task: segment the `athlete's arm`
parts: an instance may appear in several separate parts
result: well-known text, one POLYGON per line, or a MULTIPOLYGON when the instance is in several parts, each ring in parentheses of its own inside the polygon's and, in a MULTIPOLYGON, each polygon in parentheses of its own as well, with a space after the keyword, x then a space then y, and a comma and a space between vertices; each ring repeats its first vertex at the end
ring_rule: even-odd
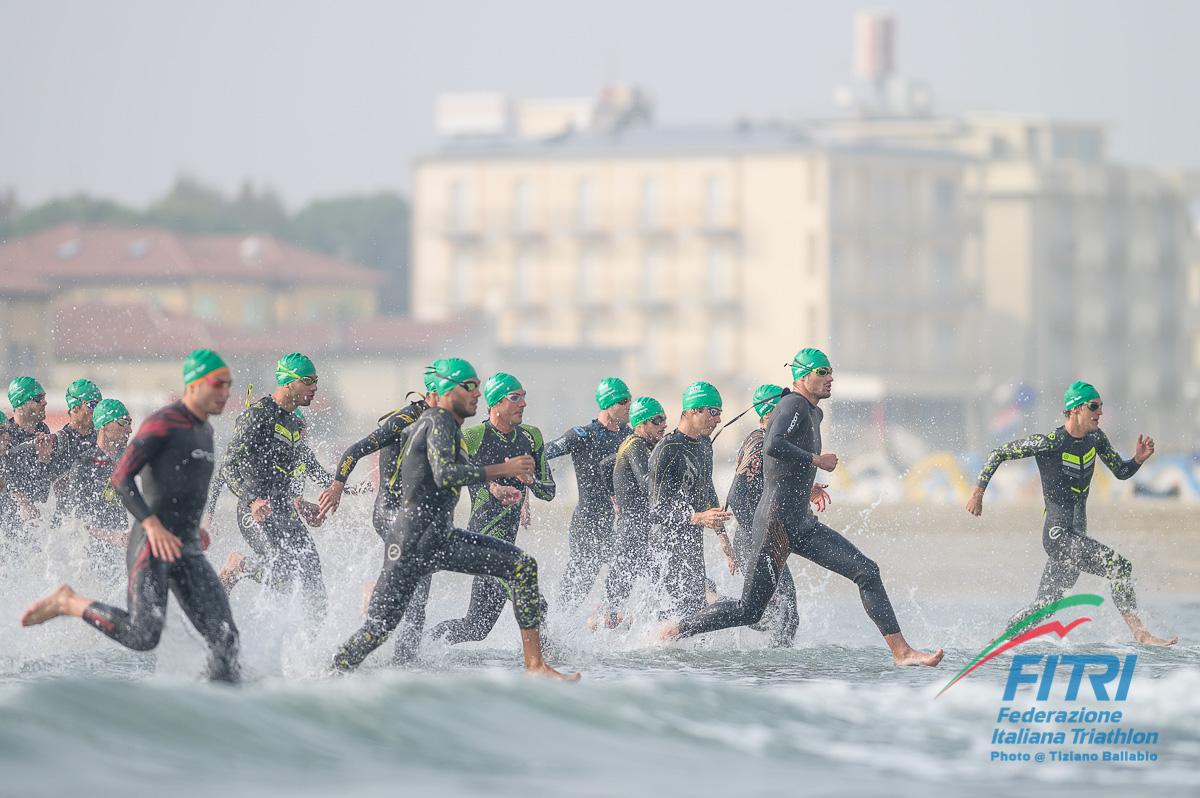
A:
POLYGON ((129 444, 117 465, 111 479, 111 483, 127 509, 143 527, 152 555, 170 563, 181 555, 182 544, 179 538, 166 529, 148 505, 134 479, 144 466, 165 447, 171 430, 162 419, 152 417, 144 422, 129 444))
POLYGON ((299 461, 305 466, 305 475, 313 482, 323 487, 327 487, 336 479, 335 475, 323 466, 318 459, 314 451, 306 444, 301 443, 298 447, 297 453, 299 461))
POLYGON ((419 413, 414 410, 413 404, 387 415, 374 431, 348 448, 343 454, 338 466, 334 481, 345 483, 359 460, 388 446, 399 443, 404 430, 414 422, 419 413))
POLYGON ((488 481, 489 476, 484 467, 458 461, 456 447, 458 443, 455 426, 447 415, 440 415, 434 418, 428 430, 426 444, 427 454, 435 483, 441 488, 459 487, 488 481))
POLYGON ((1134 458, 1127 460, 1121 458, 1114 448, 1104 432, 1097 430, 1097 454, 1117 479, 1126 480, 1133 476, 1140 468, 1141 464, 1153 454, 1154 448, 1153 440, 1139 435, 1138 450, 1134 458), (1138 455, 1144 455, 1140 461, 1136 459, 1138 455))
POLYGON ((788 420, 779 419, 770 424, 764 437, 763 450, 764 454, 783 461, 809 465, 813 463, 814 453, 810 452, 795 442, 793 438, 801 440, 812 440, 811 423, 808 412, 796 410, 788 420))
POLYGON ((640 445, 634 444, 631 448, 627 460, 631 472, 636 482, 645 494, 649 494, 651 477, 649 465, 650 449, 648 444, 640 445))
POLYGON ((540 430, 532 426, 525 427, 531 434, 533 438, 533 450, 532 455, 535 462, 535 480, 530 486, 530 491, 540 500, 549 502, 554 499, 556 492, 556 485, 545 454, 545 447, 540 430))
POLYGON ((678 446, 669 446, 664 449, 654 467, 650 477, 651 483, 649 517, 651 522, 672 528, 684 527, 692 523, 693 509, 685 498, 686 464, 678 446))
POLYGON ((246 409, 237 419, 232 439, 226 450, 224 472, 226 483, 230 490, 240 498, 259 499, 265 496, 265 487, 258 474, 259 458, 266 450, 265 437, 273 432, 273 426, 265 423, 267 414, 264 408, 256 404, 246 409))
POLYGON ((545 456, 547 460, 554 459, 569 454, 573 454, 581 441, 586 440, 587 434, 585 427, 574 427, 545 445, 545 456))
POLYGON ((1026 438, 1010 442, 999 446, 990 453, 977 479, 977 487, 981 492, 986 489, 991 479, 1001 464, 1007 461, 1032 457, 1042 453, 1053 451, 1056 447, 1056 443, 1048 435, 1034 434, 1026 438))

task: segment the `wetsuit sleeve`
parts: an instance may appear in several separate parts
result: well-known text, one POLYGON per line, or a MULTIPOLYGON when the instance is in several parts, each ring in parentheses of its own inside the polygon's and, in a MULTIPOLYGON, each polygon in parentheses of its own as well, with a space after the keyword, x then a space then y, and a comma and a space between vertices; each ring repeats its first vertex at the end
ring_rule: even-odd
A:
POLYGON ((55 479, 70 471, 73 463, 77 460, 86 449, 91 448, 91 444, 83 439, 73 442, 66 433, 61 432, 54 435, 54 447, 49 461, 44 464, 39 464, 49 479, 55 479))
POLYGON ((586 440, 586 430, 581 427, 575 427, 545 445, 545 456, 547 460, 554 459, 566 455, 574 453, 582 441, 586 440))
POLYGON ((530 487, 531 492, 539 499, 547 502, 553 500, 556 494, 556 485, 545 452, 545 446, 541 432, 537 427, 523 425, 532 437, 533 449, 532 453, 535 463, 535 481, 530 487))
MULTIPOLYGON (((484 424, 480 424, 471 427, 463 431, 462 435, 468 458, 475 463, 482 445, 486 430, 484 424)), ((489 465, 486 463, 477 463, 481 465, 489 465)))
POLYGON ((1133 459, 1124 460, 1115 450, 1105 433, 1098 431, 1096 448, 1098 455, 1117 479, 1126 480, 1133 476, 1140 468, 1140 464, 1133 459))
POLYGON ((413 423, 419 414, 412 405, 387 415, 376 430, 354 444, 344 452, 337 468, 336 481, 345 482, 359 460, 388 446, 399 443, 405 429, 413 423))
POLYGON ((650 450, 648 444, 633 445, 626 459, 633 477, 644 493, 648 495, 650 487, 650 470, 649 466, 650 450))
POLYGON ((458 461, 456 448, 459 442, 454 423, 446 416, 440 416, 434 419, 429 431, 426 446, 432 474, 435 484, 442 488, 458 487, 485 482, 484 467, 458 461))
POLYGON ((115 469, 110 482, 127 510, 139 523, 153 514, 135 481, 136 476, 148 462, 164 449, 169 439, 171 427, 163 419, 152 416, 145 421, 131 440, 115 469))
POLYGON ((248 408, 238 417, 232 439, 226 451, 223 471, 228 488, 240 498, 260 498, 266 496, 266 490, 254 467, 261 453, 267 450, 265 436, 272 434, 274 426, 266 424, 267 411, 256 403, 248 408))
POLYGON ((985 462, 977 481, 978 488, 985 489, 1001 464, 1007 461, 1026 458, 1054 451, 1057 447, 1056 441, 1049 435, 1035 434, 1026 438, 1003 444, 992 451, 985 462))
POLYGON ((812 439, 810 414, 798 408, 786 422, 782 419, 771 423, 764 438, 763 450, 765 454, 779 460, 807 465, 811 464, 815 453, 807 451, 792 439, 808 440, 812 439))
POLYGON ((680 447, 669 446, 663 453, 651 475, 651 498, 649 516, 651 522, 670 528, 678 528, 690 525, 693 511, 686 498, 685 484, 687 469, 684 455, 675 451, 680 447))
POLYGON ((213 481, 206 504, 205 512, 206 516, 210 518, 214 516, 219 499, 225 484, 225 479, 222 472, 218 471, 213 481))
POLYGON ((764 436, 755 436, 739 452, 735 473, 742 475, 749 479, 755 479, 762 473, 764 436))
POLYGON ((314 451, 307 444, 299 444, 297 455, 299 460, 305 467, 305 474, 312 481, 322 487, 327 487, 335 480, 335 475, 323 466, 319 461, 314 451))

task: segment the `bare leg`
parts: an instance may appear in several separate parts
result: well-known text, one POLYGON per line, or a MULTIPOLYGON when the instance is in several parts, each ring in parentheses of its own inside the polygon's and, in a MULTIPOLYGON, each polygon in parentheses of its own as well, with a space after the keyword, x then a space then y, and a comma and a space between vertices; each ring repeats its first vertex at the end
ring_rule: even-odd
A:
POLYGON ((564 674, 552 668, 544 662, 539 628, 521 629, 521 638, 523 650, 525 670, 531 674, 553 679, 568 681, 578 681, 581 677, 581 673, 564 674))
POLYGON ((364 583, 361 607, 361 614, 364 618, 367 616, 371 598, 374 592, 377 582, 375 579, 364 583))
POLYGON ((221 584, 227 593, 231 590, 234 585, 245 575, 245 557, 240 552, 231 552, 220 570, 218 577, 221 584))
POLYGON ((83 613, 93 600, 77 595, 65 582, 52 592, 29 607, 21 616, 21 624, 26 627, 40 624, 59 616, 82 617, 83 613))
POLYGON ((1130 611, 1123 613, 1123 617, 1130 629, 1136 642, 1148 645, 1169 646, 1176 644, 1178 640, 1177 636, 1168 639, 1164 638, 1160 638, 1150 633, 1145 627, 1143 622, 1135 612, 1130 611))
POLYGON ((886 642, 894 657, 895 664, 899 666, 925 665, 931 667, 938 666, 944 655, 944 650, 940 648, 931 653, 918 650, 911 647, 900 632, 884 636, 886 642))

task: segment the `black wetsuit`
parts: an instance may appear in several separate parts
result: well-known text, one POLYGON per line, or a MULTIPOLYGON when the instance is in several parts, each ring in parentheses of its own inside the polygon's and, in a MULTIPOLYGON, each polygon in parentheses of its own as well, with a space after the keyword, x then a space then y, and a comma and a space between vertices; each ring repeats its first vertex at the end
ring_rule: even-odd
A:
POLYGON ((28 431, 18 425, 12 417, 6 423, 12 441, 7 455, 4 459, 4 480, 13 494, 22 496, 34 504, 42 504, 49 500, 50 481, 44 477, 44 464, 38 463, 32 441, 37 434, 51 434, 49 427, 43 422, 38 422, 33 431, 28 431))
POLYGON ((366 623, 336 652, 333 668, 343 672, 354 669, 397 627, 418 584, 430 573, 441 570, 496 577, 507 581, 512 589, 515 616, 521 629, 538 627, 544 617, 544 606, 539 593, 536 561, 517 547, 499 539, 453 527, 453 509, 463 486, 484 483, 484 467, 469 464, 459 425, 447 410, 436 408, 425 412, 413 425, 406 437, 401 467, 403 502, 397 521, 386 542, 383 567, 369 604, 366 623))
MULTIPOLYGON (((360 459, 378 451, 379 483, 372 516, 373 527, 381 540, 386 542, 402 503, 402 486, 400 472, 405 432, 428 407, 424 400, 418 400, 380 417, 377 429, 348 448, 342 456, 337 469, 336 479, 345 482, 360 459)), ((417 655, 426 620, 426 607, 432 576, 426 576, 415 590, 396 639, 393 663, 399 665, 410 661, 417 655)))
POLYGON ((901 631, 882 581, 878 566, 841 535, 818 521, 810 506, 811 491, 817 471, 812 459, 821 452, 820 424, 824 414, 798 392, 783 397, 770 419, 764 441, 764 492, 755 513, 750 564, 740 601, 721 601, 679 622, 680 635, 687 636, 735 626, 755 624, 761 619, 776 588, 789 553, 795 553, 856 583, 866 612, 883 636, 901 631))
POLYGON ((229 489, 238 497, 237 518, 243 536, 258 556, 246 564, 247 573, 254 579, 280 591, 289 590, 296 581, 300 583, 311 623, 318 626, 326 615, 327 599, 320 561, 315 543, 294 505, 296 478, 306 476, 327 487, 334 477, 317 460, 313 452, 302 440, 304 422, 293 413, 280 407, 271 396, 265 396, 244 410, 237 420, 233 438, 225 454, 221 475, 229 489), (251 516, 251 504, 260 497, 271 502, 271 512, 261 524, 251 516))
POLYGON ((613 479, 617 509, 615 522, 617 551, 606 579, 606 599, 610 625, 614 624, 622 611, 636 581, 640 577, 654 578, 650 539, 651 529, 649 505, 651 444, 635 434, 630 434, 619 446, 614 464, 613 479))
MULTIPOLYGON (((737 529, 732 542, 738 565, 745 579, 749 560, 753 554, 753 519, 764 490, 763 461, 763 445, 766 430, 760 426, 751 431, 740 447, 737 457, 735 473, 725 504, 737 520, 737 529)), ((773 647, 792 646, 799 623, 795 585, 790 568, 785 564, 782 569, 778 585, 762 621, 753 627, 770 634, 773 647)))
POLYGON ((1107 546, 1089 537, 1087 533, 1086 504, 1096 460, 1101 460, 1119 480, 1129 479, 1138 471, 1140 464, 1133 460, 1123 460, 1114 449, 1103 431, 1098 430, 1076 439, 1061 426, 1051 433, 1034 435, 1000 446, 990 454, 978 478, 978 486, 985 489, 1000 464, 1009 460, 1034 457, 1040 473, 1045 505, 1043 548, 1048 556, 1034 604, 1016 617, 1021 617, 1059 598, 1076 583, 1081 571, 1109 579, 1114 605, 1123 613, 1137 609, 1131 562, 1107 546))
POLYGON ((588 595, 602 566, 610 561, 614 553, 613 534, 614 513, 612 476, 616 452, 620 444, 632 431, 627 424, 611 432, 596 419, 586 426, 575 427, 546 445, 547 460, 570 454, 574 466, 578 489, 578 502, 571 519, 569 530, 569 558, 560 587, 561 600, 566 611, 573 612, 588 595))
POLYGON ((706 582, 703 537, 705 528, 691 524, 692 514, 721 506, 712 481, 713 453, 711 440, 706 436, 694 438, 676 430, 662 438, 650 456, 649 518, 652 524, 651 539, 654 549, 665 554, 660 571, 660 581, 665 588, 671 603, 670 615, 679 616, 698 611, 706 605, 706 582))
MULTIPOLYGON (((471 463, 480 466, 503 463, 507 458, 529 455, 535 460, 535 482, 527 487, 515 478, 496 479, 497 484, 522 490, 522 503, 505 506, 492 495, 488 485, 477 486, 472 493, 472 509, 467 528, 470 532, 496 537, 509 543, 515 543, 521 516, 521 509, 531 493, 543 501, 550 501, 555 497, 556 486, 544 455, 544 444, 541 432, 534 426, 522 424, 508 434, 501 433, 488 421, 467 429, 462 434, 471 463)), ((501 580, 488 576, 476 576, 472 581, 469 606, 465 617, 445 620, 433 629, 432 635, 451 644, 485 639, 497 623, 510 596, 511 588, 501 580)))
MULTIPOLYGON (((98 446, 81 452, 65 480, 65 489, 60 495, 72 496, 71 513, 91 530, 97 530, 102 534, 128 530, 129 514, 110 480, 123 451, 110 455, 98 446)), ((91 534, 89 538, 87 552, 89 562, 95 570, 103 576, 109 577, 120 571, 119 545, 91 534)))
POLYGON ((215 459, 212 426, 193 415, 180 401, 159 410, 146 419, 132 438, 113 475, 112 484, 135 521, 128 543, 128 611, 93 601, 82 614, 85 621, 119 643, 135 650, 150 650, 158 644, 165 620, 168 589, 172 592, 192 623, 210 647, 209 672, 214 680, 236 681, 238 677, 238 635, 224 590, 201 549, 199 530, 215 459), (153 556, 141 522, 153 514, 182 542, 182 555, 172 563, 153 556), (134 481, 140 472, 142 489, 134 481))

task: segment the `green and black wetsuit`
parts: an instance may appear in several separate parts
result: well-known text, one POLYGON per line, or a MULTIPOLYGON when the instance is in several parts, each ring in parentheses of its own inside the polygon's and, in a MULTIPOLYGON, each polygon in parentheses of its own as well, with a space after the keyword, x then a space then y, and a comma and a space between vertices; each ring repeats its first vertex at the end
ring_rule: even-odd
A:
POLYGON ((978 486, 984 490, 1002 462, 1034 456, 1040 473, 1045 505, 1043 548, 1048 556, 1034 604, 1020 614, 1018 618, 1062 597, 1065 591, 1073 586, 1082 571, 1109 579, 1114 605, 1123 613, 1137 608, 1130 561, 1110 548, 1089 537, 1087 533, 1086 505, 1096 461, 1101 459, 1118 480, 1130 479, 1141 467, 1135 460, 1123 460, 1100 429, 1075 439, 1061 426, 1049 434, 1036 434, 1001 446, 991 452, 978 476, 978 486))
MULTIPOLYGON (((737 529, 732 542, 738 565, 745 579, 753 554, 753 519, 764 490, 763 461, 764 427, 760 426, 751 431, 740 447, 737 457, 734 477, 725 503, 737 520, 737 529)), ((753 628, 770 633, 772 646, 785 647, 793 644, 799 621, 795 585, 789 566, 785 563, 782 568, 778 585, 762 620, 753 628)))
MULTIPOLYGON (((472 510, 467 530, 514 543, 518 532, 522 507, 531 493, 542 501, 550 501, 555 497, 556 485, 544 455, 543 438, 539 428, 522 423, 509 434, 501 433, 489 420, 463 431, 463 437, 471 463, 480 466, 502 463, 508 458, 529 454, 535 460, 535 482, 528 487, 513 477, 495 481, 501 485, 518 489, 523 493, 521 503, 505 506, 490 493, 489 485, 477 486, 472 493, 472 510)), ((497 623, 511 592, 509 586, 500 580, 487 576, 476 576, 472 583, 470 602, 466 616, 441 622, 433 630, 432 635, 451 644, 485 639, 497 623)))
MULTIPOLYGON (((110 454, 97 446, 82 452, 65 479, 65 489, 62 495, 70 495, 74 499, 71 508, 72 514, 90 529, 112 532, 129 529, 128 512, 110 481, 124 450, 110 454)), ((121 564, 118 546, 89 534, 87 553, 90 565, 103 576, 110 577, 119 573, 121 564)))
POLYGON ((237 516, 240 531, 258 557, 247 563, 247 571, 251 577, 278 590, 288 590, 298 580, 301 586, 311 622, 318 626, 326 613, 327 600, 318 552, 306 526, 294 506, 294 482, 298 477, 319 474, 318 484, 328 485, 334 477, 317 460, 311 449, 302 441, 303 421, 291 412, 283 410, 269 394, 246 408, 236 421, 233 438, 227 448, 221 471, 225 483, 238 498, 237 516), (269 501, 273 510, 261 524, 253 519, 250 509, 252 503, 260 497, 269 501))
POLYGON ((32 431, 24 429, 17 424, 14 418, 10 418, 6 424, 11 440, 11 444, 3 463, 4 481, 12 493, 23 497, 35 504, 44 504, 49 498, 50 481, 43 476, 44 466, 36 461, 36 456, 32 441, 37 434, 51 434, 50 428, 43 422, 38 422, 32 431))
POLYGON ((649 505, 651 444, 636 434, 631 434, 619 445, 612 474, 617 508, 615 523, 617 543, 617 551, 606 579, 606 599, 610 625, 615 624, 618 614, 622 612, 638 577, 652 578, 654 574, 650 542, 651 526, 649 505))
POLYGON ((694 438, 676 430, 663 438, 654 449, 650 457, 649 518, 652 524, 651 539, 655 548, 666 554, 660 577, 672 604, 671 614, 677 616, 696 612, 706 605, 706 582, 703 539, 704 529, 691 523, 691 515, 720 506, 712 479, 713 453, 711 440, 706 436, 694 438))
POLYGON ((459 425, 447 409, 434 408, 422 414, 406 435, 401 467, 403 503, 396 523, 386 542, 383 567, 371 598, 365 623, 336 653, 333 666, 338 671, 351 671, 382 643, 401 620, 417 585, 429 574, 441 570, 496 577, 510 584, 517 623, 522 629, 539 627, 545 611, 538 585, 536 561, 514 545, 497 538, 453 528, 453 511, 461 488, 485 482, 484 469, 469 462, 459 425))
POLYGON ((809 503, 817 469, 812 459, 822 451, 820 425, 824 414, 799 393, 784 395, 772 415, 764 439, 764 491, 754 515, 752 553, 740 600, 720 601, 684 619, 678 624, 681 637, 759 623, 777 587, 787 558, 793 552, 856 583, 867 614, 884 637, 901 631, 883 584, 877 564, 863 554, 846 538, 818 521, 809 503))

